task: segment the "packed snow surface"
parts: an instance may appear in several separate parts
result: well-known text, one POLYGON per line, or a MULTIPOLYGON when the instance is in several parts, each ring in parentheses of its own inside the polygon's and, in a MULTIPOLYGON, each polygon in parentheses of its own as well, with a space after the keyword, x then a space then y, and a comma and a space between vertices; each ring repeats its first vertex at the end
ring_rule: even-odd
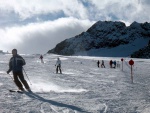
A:
POLYGON ((149 71, 150 63, 150 59, 134 59, 133 73, 134 79, 132 84, 131 81, 131 67, 127 62, 132 58, 124 58, 123 67, 122 70, 122 65, 121 58, 115 57, 99 57, 77 56, 60 56, 52 54, 44 55, 44 64, 39 60, 40 55, 22 55, 26 62, 27 63, 24 67, 25 72, 24 73, 25 78, 29 84, 33 92, 33 93, 26 92, 22 94, 14 92, 9 92, 9 89, 17 89, 12 79, 12 73, 9 75, 5 73, 8 69, 8 63, 11 55, 0 55, 0 113, 83 113, 145 113, 150 113, 150 69, 149 71), (62 74, 56 74, 55 64, 58 56, 62 62, 62 74), (115 68, 110 68, 109 63, 110 60, 116 60, 120 67, 115 68), (97 60, 104 60, 106 68, 97 68, 97 60))

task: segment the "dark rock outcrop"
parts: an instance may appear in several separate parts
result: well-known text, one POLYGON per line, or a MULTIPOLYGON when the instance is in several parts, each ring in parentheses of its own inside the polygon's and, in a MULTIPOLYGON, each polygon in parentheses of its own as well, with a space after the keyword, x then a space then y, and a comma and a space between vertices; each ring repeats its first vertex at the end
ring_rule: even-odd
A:
POLYGON ((80 34, 74 37, 67 39, 56 45, 56 47, 51 50, 48 51, 48 53, 53 53, 63 55, 73 55, 84 52, 85 51, 89 51, 93 49, 97 49, 106 48, 108 49, 120 46, 121 45, 126 45, 134 43, 135 40, 139 39, 143 39, 147 40, 150 39, 150 23, 144 22, 146 23, 140 23, 134 22, 129 26, 128 27, 122 22, 103 21, 99 21, 92 26, 85 32, 83 32, 80 34))

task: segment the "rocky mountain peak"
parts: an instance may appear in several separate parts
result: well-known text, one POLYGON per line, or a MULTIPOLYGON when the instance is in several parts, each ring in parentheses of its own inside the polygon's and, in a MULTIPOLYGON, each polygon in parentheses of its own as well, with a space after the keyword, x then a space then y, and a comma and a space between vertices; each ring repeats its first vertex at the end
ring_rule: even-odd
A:
MULTIPOLYGON (((129 46, 134 45, 133 50, 126 53, 126 57, 127 56, 133 53, 132 52, 136 51, 147 44, 147 42, 150 38, 150 23, 144 22, 146 23, 141 23, 133 22, 130 26, 126 26, 125 23, 121 22, 103 21, 98 21, 87 30, 86 32, 82 32, 82 33, 74 37, 67 39, 56 45, 56 47, 49 51, 48 52, 48 53, 52 53, 64 55, 75 55, 79 54, 86 53, 86 55, 94 55, 90 52, 94 50, 99 52, 101 49, 105 49, 105 51, 107 51, 111 49, 113 50, 114 48, 114 52, 116 51, 115 48, 118 48, 124 46, 129 46), (137 43, 141 43, 142 44, 137 44, 137 43), (142 43, 141 41, 142 39, 142 43)), ((94 56, 97 56, 102 55, 103 57, 103 54, 96 54, 95 52, 94 56)), ((116 55, 114 56, 118 56, 120 55, 116 55)))

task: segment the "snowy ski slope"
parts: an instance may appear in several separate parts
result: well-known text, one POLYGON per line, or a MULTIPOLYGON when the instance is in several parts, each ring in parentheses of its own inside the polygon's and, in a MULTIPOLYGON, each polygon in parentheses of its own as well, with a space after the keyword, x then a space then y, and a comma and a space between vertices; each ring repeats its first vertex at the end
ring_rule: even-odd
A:
POLYGON ((6 72, 8 68, 8 62, 11 56, 12 55, 0 55, 0 113, 83 113, 144 113, 150 113, 150 72, 149 68, 150 64, 150 59, 132 59, 136 62, 133 68, 134 79, 134 83, 132 85, 130 78, 130 67, 128 62, 131 58, 124 58, 125 62, 123 64, 124 69, 118 68, 114 69, 109 67, 109 61, 114 60, 119 61, 121 65, 121 58, 113 57, 99 57, 77 56, 60 56, 51 54, 44 56, 44 64, 40 63, 39 55, 22 55, 25 60, 27 64, 24 68, 30 80, 30 83, 25 75, 25 77, 32 89, 33 93, 26 93, 22 94, 9 92, 8 89, 16 89, 16 87, 10 76, 13 74, 7 76, 6 72), (55 74, 55 64, 58 56, 62 62, 62 74, 55 74), (106 68, 97 68, 97 60, 101 60, 104 59, 106 68))

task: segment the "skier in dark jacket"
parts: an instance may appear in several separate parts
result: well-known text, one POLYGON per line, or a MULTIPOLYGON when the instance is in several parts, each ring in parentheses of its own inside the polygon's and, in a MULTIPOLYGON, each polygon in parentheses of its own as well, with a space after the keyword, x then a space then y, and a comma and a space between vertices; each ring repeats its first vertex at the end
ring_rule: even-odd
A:
POLYGON ((98 59, 97 64, 97 65, 99 69, 100 62, 98 59))
POLYGON ((41 61, 41 63, 44 63, 42 54, 40 57, 41 61))
POLYGON ((113 61, 111 59, 109 63, 110 64, 110 68, 112 68, 113 61))
POLYGON ((24 80, 24 76, 22 70, 23 67, 22 66, 26 64, 24 59, 19 55, 17 53, 17 49, 13 49, 12 51, 12 55, 13 55, 10 60, 9 63, 9 70, 7 72, 8 75, 11 71, 13 72, 13 76, 15 84, 17 85, 18 89, 24 91, 23 84, 25 88, 29 91, 31 91, 29 86, 25 79, 24 80))
POLYGON ((114 66, 113 68, 116 68, 116 60, 113 62, 114 66))

